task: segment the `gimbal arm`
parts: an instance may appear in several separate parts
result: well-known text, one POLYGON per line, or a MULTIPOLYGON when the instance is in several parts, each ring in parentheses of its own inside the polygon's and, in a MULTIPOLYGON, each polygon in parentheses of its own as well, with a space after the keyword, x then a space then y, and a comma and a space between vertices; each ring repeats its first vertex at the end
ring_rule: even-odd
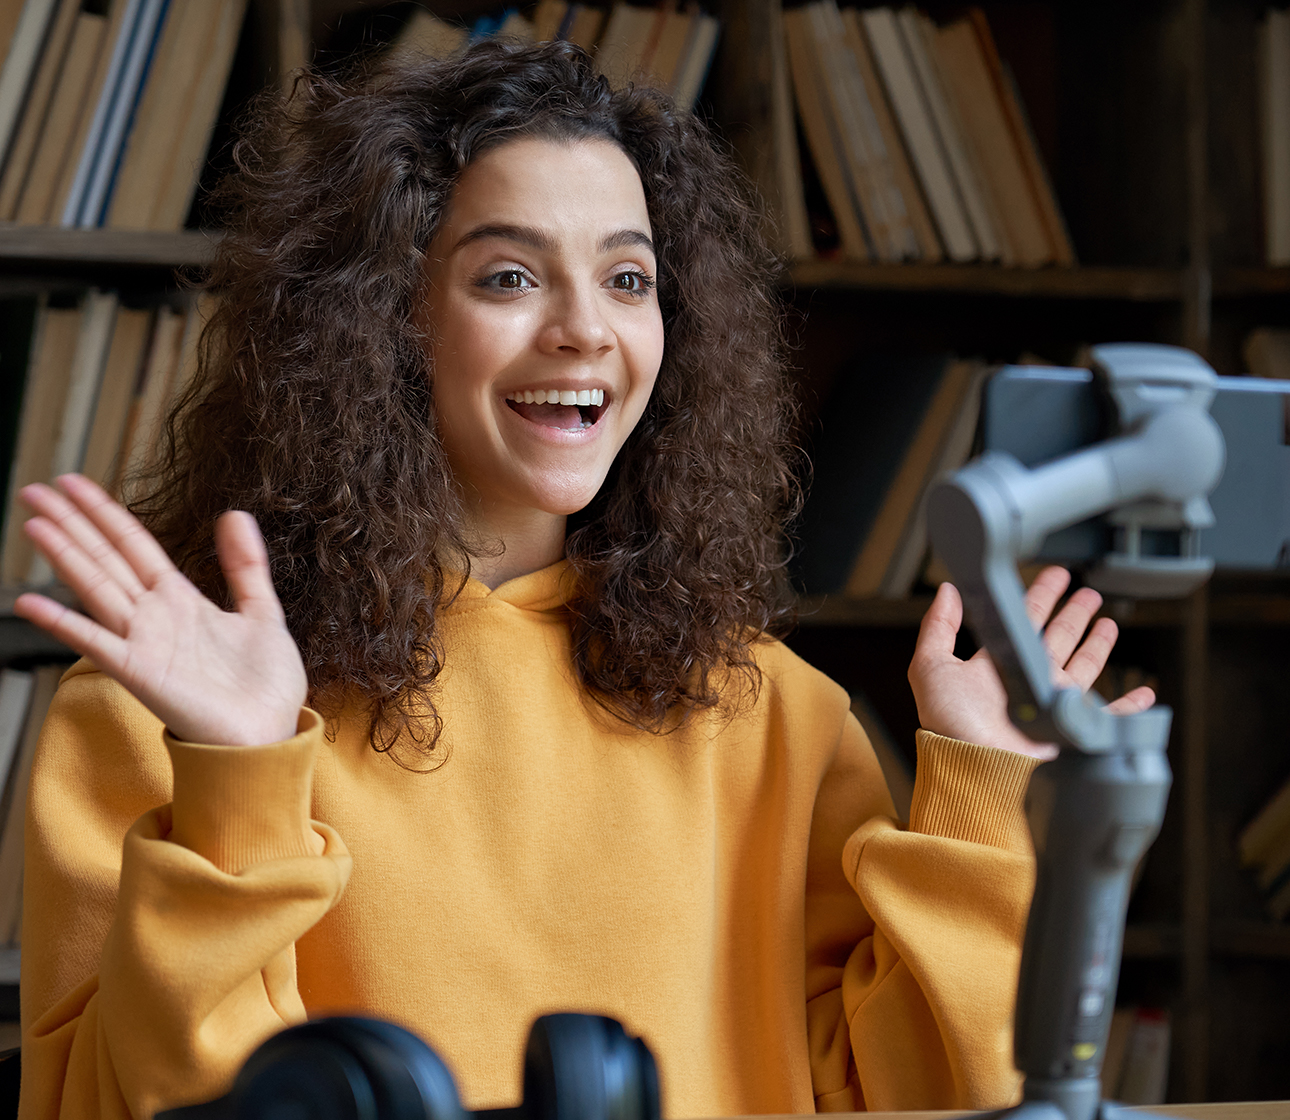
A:
POLYGON ((1172 713, 1162 706, 1134 715, 1111 715, 1099 699, 1075 689, 1054 689, 1048 653, 1026 614, 1016 563, 1037 553, 1046 534, 1097 514, 1121 511, 1120 550, 1109 554, 1103 573, 1114 590, 1177 595, 1207 579, 1213 564, 1194 554, 1192 531, 1212 522, 1206 499, 1222 472, 1224 449, 1221 433, 1207 411, 1215 374, 1190 352, 1156 346, 1096 347, 1095 364, 1119 410, 1122 435, 1032 470, 1005 453, 987 454, 932 489, 927 517, 933 545, 955 579, 973 628, 1001 674, 1014 724, 1032 739, 1058 743, 1060 757, 1036 770, 1026 804, 1037 856, 1037 880, 1023 953, 1016 1023, 1015 1054, 1030 1111, 1059 1109, 1065 1120, 1091 1120, 1099 1109, 1101 1063, 1113 1005, 1132 868, 1160 829, 1170 777, 1165 751, 1172 713), (1142 527, 1178 532, 1177 556, 1148 556, 1141 551, 1142 527))

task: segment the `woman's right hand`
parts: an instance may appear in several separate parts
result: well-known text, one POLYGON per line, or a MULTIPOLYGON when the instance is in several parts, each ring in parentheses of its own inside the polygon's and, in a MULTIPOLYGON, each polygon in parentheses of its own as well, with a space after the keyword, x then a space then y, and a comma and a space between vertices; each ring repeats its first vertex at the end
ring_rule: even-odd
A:
POLYGON ((272 584, 265 546, 251 514, 233 511, 222 515, 215 528, 216 551, 236 607, 226 612, 208 599, 180 572, 138 520, 91 481, 77 474, 60 477, 57 489, 39 484, 26 487, 19 494, 33 513, 24 530, 88 613, 83 615, 39 594, 22 594, 15 603, 14 611, 88 658, 137 697, 181 740, 214 745, 260 745, 294 736, 308 688, 304 668, 272 584))

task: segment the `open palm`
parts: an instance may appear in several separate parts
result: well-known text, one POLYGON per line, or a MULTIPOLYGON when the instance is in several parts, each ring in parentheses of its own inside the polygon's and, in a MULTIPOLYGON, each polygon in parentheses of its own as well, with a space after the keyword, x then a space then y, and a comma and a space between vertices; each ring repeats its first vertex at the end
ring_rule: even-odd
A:
MULTIPOLYGON (((923 620, 909 674, 923 728, 938 734, 1045 758, 1056 755, 1056 746, 1035 743, 1017 730, 1008 717, 1006 691, 985 649, 964 661, 954 655, 955 640, 963 619, 963 607, 956 587, 943 583, 923 620)), ((1102 671, 1119 633, 1114 620, 1101 617, 1088 628, 1103 600, 1099 594, 1090 588, 1079 588, 1050 622, 1053 610, 1070 584, 1069 572, 1059 567, 1045 568, 1026 592, 1026 611, 1037 630, 1041 630, 1050 659, 1054 686, 1089 689, 1102 671)), ((1120 715, 1146 710, 1156 700, 1152 689, 1140 686, 1112 702, 1110 710, 1120 715)))
POLYGON ((293 736, 308 687, 303 666, 272 585, 266 551, 253 518, 247 513, 227 512, 216 525, 216 548, 236 609, 226 612, 204 596, 175 566, 137 519, 88 479, 73 474, 58 480, 59 489, 37 484, 23 489, 20 496, 33 512, 24 530, 86 610, 83 615, 39 594, 23 594, 15 604, 15 611, 93 661, 158 716, 177 739, 206 744, 257 745, 293 736))

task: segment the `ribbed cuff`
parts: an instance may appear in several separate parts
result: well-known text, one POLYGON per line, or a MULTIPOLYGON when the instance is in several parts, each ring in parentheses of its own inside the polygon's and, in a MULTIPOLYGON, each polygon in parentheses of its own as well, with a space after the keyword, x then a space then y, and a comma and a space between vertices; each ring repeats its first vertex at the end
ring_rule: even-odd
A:
POLYGON ((280 743, 250 747, 199 745, 176 740, 167 732, 164 736, 174 770, 174 792, 170 840, 194 851, 224 871, 235 874, 256 863, 319 853, 318 839, 310 824, 311 783, 314 759, 320 743, 323 722, 318 713, 306 708, 301 711, 295 736, 280 743))
POLYGON ((917 770, 910 817, 910 831, 1018 850, 1027 850, 1031 844, 1024 812, 1024 800, 1030 776, 1040 761, 1029 756, 957 740, 920 730, 917 734, 917 770))

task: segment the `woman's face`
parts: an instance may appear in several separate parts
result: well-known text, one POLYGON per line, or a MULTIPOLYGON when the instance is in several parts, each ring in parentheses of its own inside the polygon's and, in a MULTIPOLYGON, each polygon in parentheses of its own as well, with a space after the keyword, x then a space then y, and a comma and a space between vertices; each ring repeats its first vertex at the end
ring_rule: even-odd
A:
POLYGON ((601 140, 560 142, 525 137, 491 149, 465 168, 429 250, 426 319, 433 346, 433 392, 440 438, 471 512, 486 525, 501 525, 518 509, 564 517, 590 503, 647 404, 663 356, 663 326, 654 284, 656 263, 643 188, 632 162, 617 146, 601 140))

